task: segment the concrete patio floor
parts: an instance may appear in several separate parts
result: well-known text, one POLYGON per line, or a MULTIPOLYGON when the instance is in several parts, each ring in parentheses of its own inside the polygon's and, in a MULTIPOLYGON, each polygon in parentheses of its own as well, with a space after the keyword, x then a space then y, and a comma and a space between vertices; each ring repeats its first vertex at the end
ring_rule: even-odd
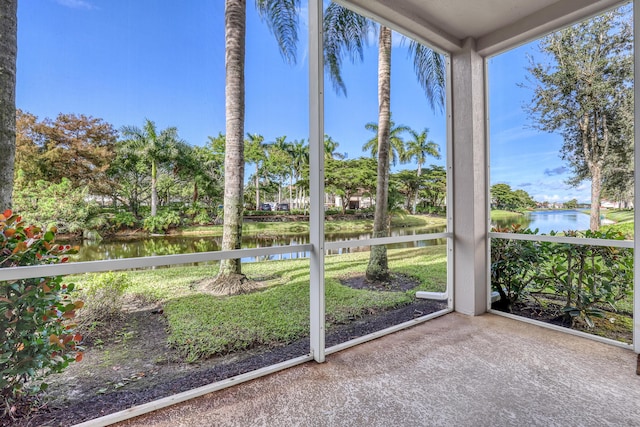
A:
POLYGON ((636 354, 631 351, 489 314, 477 317, 469 317, 454 313, 430 321, 413 328, 328 356, 325 364, 308 363, 121 423, 120 426, 471 426, 640 426, 640 376, 636 375, 636 354))

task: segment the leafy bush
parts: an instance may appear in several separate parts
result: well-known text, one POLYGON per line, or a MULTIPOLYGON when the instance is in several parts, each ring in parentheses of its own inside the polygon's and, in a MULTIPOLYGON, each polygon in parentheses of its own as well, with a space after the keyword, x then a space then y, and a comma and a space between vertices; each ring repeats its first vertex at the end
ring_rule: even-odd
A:
MULTIPOLYGON (((602 304, 606 304, 615 310, 615 303, 631 293, 633 281, 633 256, 631 250, 622 248, 567 244, 545 243, 544 247, 549 256, 549 261, 545 265, 542 278, 543 283, 553 288, 557 294, 562 296, 565 301, 565 306, 563 310, 572 323, 579 318, 583 319, 591 327, 595 326, 591 317, 604 317, 604 311, 600 308, 602 304)), ((624 240, 624 235, 610 230, 604 232, 587 230, 584 234, 585 238, 624 240)), ((571 237, 577 237, 577 232, 569 231, 564 234, 571 237)))
MULTIPOLYGON (((540 276, 540 268, 547 258, 546 252, 542 251, 540 242, 506 239, 491 239, 491 283, 492 289, 500 294, 500 305, 503 310, 510 311, 514 303, 521 299, 537 282, 540 276)), ((493 232, 507 232, 521 234, 536 234, 538 230, 522 229, 518 223, 508 228, 493 228, 493 232)))
POLYGON ((64 179, 59 183, 52 183, 40 180, 31 183, 19 171, 14 189, 14 208, 21 213, 22 217, 26 223, 42 225, 46 228, 55 226, 60 233, 78 233, 85 229, 94 229, 100 226, 97 216, 99 209, 97 203, 87 201, 87 187, 77 188, 68 179, 64 179))
POLYGON ((85 303, 83 310, 78 316, 79 327, 82 331, 85 338, 90 339, 96 328, 100 328, 103 324, 123 319, 123 313, 121 309, 122 305, 122 298, 126 289, 131 285, 131 280, 127 274, 109 272, 100 274, 93 275, 88 284, 83 287, 82 296, 85 303))
MULTIPOLYGON (((633 256, 631 250, 622 248, 562 243, 523 241, 507 239, 493 239, 491 243, 491 276, 492 288, 500 293, 501 298, 498 306, 502 309, 510 310, 512 305, 532 291, 550 291, 565 301, 563 311, 566 317, 572 324, 579 319, 583 319, 590 328, 594 326, 593 317, 603 317, 605 304, 615 310, 616 303, 630 294, 633 284, 633 256)), ((610 230, 605 231, 587 231, 580 234, 574 231, 564 231, 565 236, 617 240, 624 240, 624 235, 610 230)), ((510 229, 494 229, 494 231, 533 234, 538 232, 514 226, 510 229)))
MULTIPOLYGON (((63 284, 62 276, 0 281, 0 329, 4 335, 0 345, 0 387, 5 408, 4 413, 10 412, 11 403, 25 394, 47 388, 46 383, 40 381, 48 374, 62 371, 71 362, 83 359, 80 344, 82 337, 74 331, 75 325, 71 322, 77 312, 83 305, 83 301, 72 301, 70 293, 74 288, 74 284, 63 284), (27 389, 27 383, 33 386, 27 389)), ((0 215, 0 268, 58 263, 67 261, 66 254, 74 252, 71 247, 54 244, 55 228, 45 232, 35 226, 26 226, 20 217, 8 210, 0 215)))
POLYGON ((139 222, 136 216, 132 213, 128 211, 119 211, 109 218, 109 222, 112 227, 117 230, 127 227, 128 228, 133 228, 138 226, 139 222))
POLYGON ((170 228, 179 226, 181 223, 181 218, 178 212, 172 211, 163 211, 154 216, 150 216, 145 218, 143 228, 151 233, 155 233, 167 231, 170 228))

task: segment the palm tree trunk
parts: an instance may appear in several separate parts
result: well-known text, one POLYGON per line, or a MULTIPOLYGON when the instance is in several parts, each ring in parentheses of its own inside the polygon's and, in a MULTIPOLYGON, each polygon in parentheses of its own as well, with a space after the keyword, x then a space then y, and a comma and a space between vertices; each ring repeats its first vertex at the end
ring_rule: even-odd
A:
POLYGON ((151 217, 156 216, 157 212, 158 197, 157 190, 157 165, 155 160, 152 160, 151 171, 151 217))
POLYGON ((256 162, 256 176, 255 180, 256 192, 256 210, 260 210, 260 200, 259 181, 259 169, 258 162, 256 162))
MULTIPOLYGON (((374 219, 374 238, 388 236, 388 197, 389 175, 390 129, 390 82, 392 35, 390 28, 381 26, 379 37, 378 80, 378 98, 379 105, 378 128, 378 158, 376 200, 374 219)), ((366 277, 371 280, 385 281, 389 279, 387 252, 386 245, 371 246, 370 258, 366 273, 366 277)))
MULTIPOLYGON (((225 0, 225 55, 226 75, 225 86, 226 138, 224 171, 225 175, 224 206, 224 217, 222 250, 241 249, 244 167, 244 146, 245 86, 244 77, 246 25, 246 0, 225 0)), ((219 278, 236 274, 241 275, 241 264, 240 259, 227 259, 220 262, 219 278)))
POLYGON ((0 3, 0 154, 0 203, 0 212, 12 207, 12 198, 14 171, 16 128, 16 112, 15 97, 16 75, 17 39, 17 0, 5 0, 0 3))

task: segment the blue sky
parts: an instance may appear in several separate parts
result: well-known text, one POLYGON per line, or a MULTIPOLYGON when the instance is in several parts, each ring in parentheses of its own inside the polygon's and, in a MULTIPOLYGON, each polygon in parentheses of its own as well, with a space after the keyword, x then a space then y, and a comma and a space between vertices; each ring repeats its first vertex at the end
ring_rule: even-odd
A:
MULTIPOLYGON (((118 128, 124 125, 141 125, 146 117, 155 121, 159 129, 176 125, 181 137, 193 145, 203 145, 209 137, 224 131, 224 5, 223 1, 191 0, 187 3, 171 0, 38 0, 19 2, 19 41, 17 91, 17 106, 39 117, 55 118, 60 112, 83 114, 101 118, 118 128)), ((588 186, 581 190, 570 189, 563 183, 568 176, 558 155, 561 139, 551 135, 542 135, 527 127, 527 118, 521 106, 530 95, 515 86, 524 80, 525 52, 534 52, 530 45, 492 59, 490 65, 492 183, 504 182, 527 191, 537 200, 565 201, 574 198, 588 202, 588 186)), ((301 23, 297 65, 286 65, 280 56, 275 40, 248 0, 246 79, 246 132, 261 133, 268 142, 284 134, 289 140, 308 139, 308 82, 306 9, 301 23)), ((363 127, 377 118, 377 51, 374 43, 366 50, 363 63, 351 64, 347 61, 343 70, 348 96, 337 96, 327 78, 325 95, 325 132, 341 144, 338 150, 353 158, 363 155, 361 147, 373 135, 363 127)), ((446 150, 446 121, 445 114, 432 112, 415 77, 405 45, 395 33, 392 63, 392 114, 395 122, 420 130, 429 127, 429 138, 440 145, 443 155, 446 150)), ((444 165, 445 158, 428 163, 444 165)), ((409 164, 393 168, 416 168, 409 164)))

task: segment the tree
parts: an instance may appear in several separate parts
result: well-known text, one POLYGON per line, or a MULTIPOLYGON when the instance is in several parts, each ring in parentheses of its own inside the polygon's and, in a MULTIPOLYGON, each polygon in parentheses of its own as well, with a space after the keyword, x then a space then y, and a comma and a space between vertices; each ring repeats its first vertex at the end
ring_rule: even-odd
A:
POLYGON ((446 171, 444 167, 435 165, 432 165, 423 171, 424 185, 421 195, 428 205, 433 208, 441 208, 445 206, 447 188, 446 187, 446 171))
POLYGON ((259 184, 263 166, 267 159, 266 148, 263 135, 253 134, 247 133, 247 140, 245 143, 245 156, 247 161, 255 165, 255 189, 256 193, 255 204, 256 209, 259 209, 260 205, 260 186, 259 184))
POLYGON ((567 209, 576 209, 578 205, 578 203, 577 199, 574 198, 564 203, 564 207, 567 209))
MULTIPOLYGON (((224 189, 224 217, 222 250, 240 249, 242 224, 244 171, 244 148, 245 90, 244 71, 245 61, 246 17, 246 0, 225 0, 225 86, 226 144, 224 168, 225 172, 224 189)), ((296 53, 299 0, 256 0, 256 6, 262 18, 266 22, 277 41, 282 57, 289 63, 295 63, 296 53)), ((225 293, 235 293, 243 290, 246 279, 242 274, 240 259, 225 259, 220 262, 220 268, 214 286, 225 293)))
MULTIPOLYGON (((383 26, 378 27, 378 122, 377 126, 378 152, 378 168, 373 237, 385 237, 388 233, 388 200, 390 141, 390 82, 392 35, 391 30, 383 26)), ((363 47, 367 42, 371 32, 376 30, 376 24, 366 18, 332 2, 325 10, 323 26, 325 63, 336 91, 346 95, 346 86, 341 75, 341 67, 344 57, 348 56, 352 61, 363 58, 363 47)), ((414 67, 431 105, 442 105, 445 80, 444 61, 441 56, 411 41, 410 50, 414 56, 414 67)), ((386 281, 389 277, 388 265, 385 246, 372 246, 370 254, 370 259, 366 274, 369 279, 386 281)))
MULTIPOLYGON (((414 158, 416 159, 417 165, 417 177, 421 176, 422 166, 426 161, 428 155, 438 159, 440 158, 439 145, 428 139, 428 134, 429 130, 426 128, 420 133, 418 133, 412 129, 408 130, 411 135, 412 139, 407 142, 407 146, 404 155, 403 161, 407 162, 414 158)), ((417 206, 418 192, 416 192, 415 195, 412 211, 415 215, 417 206)))
POLYGON ((532 101, 527 110, 536 127, 547 132, 559 132, 563 137, 562 158, 568 162, 574 174, 569 183, 576 185, 588 178, 591 182, 591 207, 590 230, 597 230, 600 225, 600 201, 606 171, 613 169, 616 157, 613 153, 629 149, 632 140, 631 125, 633 119, 632 94, 633 75, 632 28, 624 11, 619 9, 608 12, 546 37, 540 43, 540 50, 550 58, 551 63, 547 65, 531 63, 527 70, 536 84, 532 101))
MULTIPOLYGON (((400 135, 411 130, 408 126, 400 125, 396 125, 394 121, 390 119, 389 128, 389 142, 390 146, 388 151, 390 156, 389 163, 395 165, 400 161, 404 161, 406 155, 405 150, 405 141, 400 135)), ((365 128, 375 133, 375 136, 373 137, 366 143, 362 147, 363 151, 369 151, 372 157, 377 157, 379 147, 378 136, 378 123, 370 122, 365 125, 365 128)))
POLYGON ((331 137, 325 134, 324 137, 324 142, 325 160, 334 159, 343 159, 347 158, 346 153, 340 153, 336 152, 336 151, 340 144, 331 137))
MULTIPOLYGON (((366 158, 357 158, 359 159, 341 160, 330 159, 325 162, 325 183, 328 190, 341 197, 342 205, 342 212, 345 213, 350 201, 351 197, 359 193, 368 192, 372 192, 376 185, 376 163, 374 159, 366 158)), ((308 170, 304 172, 308 173, 308 170)))
POLYGON ((421 188, 422 188, 424 181, 423 177, 410 170, 403 170, 392 175, 393 180, 397 187, 399 192, 404 196, 404 207, 407 211, 411 210, 411 206, 413 201, 413 211, 415 214, 415 205, 421 188))
POLYGON ((17 0, 5 0, 0 3, 0 154, 0 203, 0 210, 11 209, 14 173, 14 163, 16 140, 16 109, 15 98, 16 76, 17 40, 17 0))
POLYGON ((516 211, 518 207, 518 198, 511 189, 510 185, 503 183, 495 184, 490 189, 492 204, 496 209, 511 211, 516 211))
POLYGON ((141 154, 143 159, 148 166, 151 180, 151 216, 156 216, 157 212, 158 198, 157 186, 158 168, 161 163, 176 157, 178 153, 178 145, 182 143, 175 127, 170 127, 158 133, 155 123, 147 118, 142 129, 135 126, 124 126, 121 131, 126 141, 124 147, 141 154))
POLYGON ((292 163, 291 162, 292 167, 290 187, 290 203, 293 203, 292 207, 300 208, 299 204, 303 197, 301 189, 297 182, 301 179, 302 172, 309 163, 309 147, 304 140, 296 140, 291 144, 289 153, 291 157, 292 163), (291 191, 294 180, 296 183, 296 202, 292 202, 291 191))

